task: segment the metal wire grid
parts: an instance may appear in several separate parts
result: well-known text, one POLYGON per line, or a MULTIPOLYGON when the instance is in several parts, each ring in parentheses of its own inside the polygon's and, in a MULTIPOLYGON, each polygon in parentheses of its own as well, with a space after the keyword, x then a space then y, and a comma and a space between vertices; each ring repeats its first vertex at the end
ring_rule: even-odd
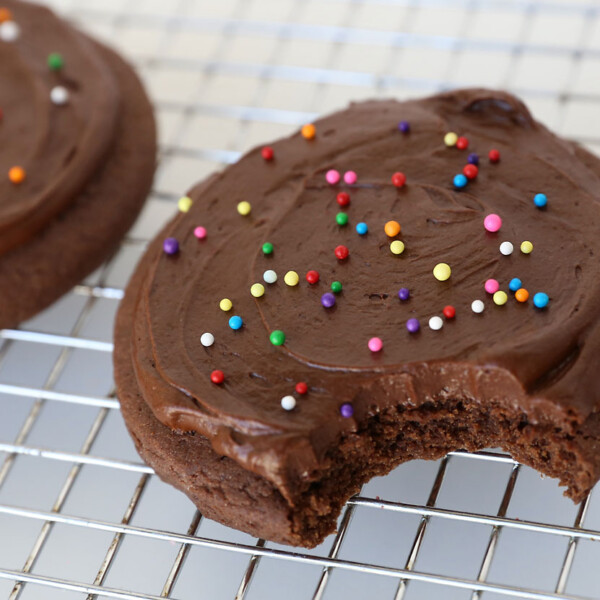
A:
MULTIPOLYGON (((25 561, 15 568, 0 568, 0 582, 8 580, 8 598, 63 597, 161 598, 276 597, 267 563, 301 572, 301 584, 286 588, 287 597, 320 599, 372 597, 409 598, 526 598, 534 600, 600 598, 600 579, 581 568, 570 578, 584 545, 600 536, 599 503, 588 497, 576 510, 561 501, 553 484, 544 483, 544 495, 530 497, 538 479, 526 480, 528 470, 500 452, 452 453, 436 464, 416 465, 410 484, 423 488, 422 501, 399 501, 386 485, 395 475, 369 485, 343 509, 337 533, 313 552, 302 552, 214 529, 195 509, 184 530, 135 524, 151 485, 159 485, 151 470, 115 441, 124 432, 111 425, 119 406, 110 388, 110 324, 127 276, 145 244, 170 212, 179 193, 215 166, 236 160, 240 153, 272 131, 287 131, 354 96, 423 93, 463 83, 462 59, 484 53, 502 55, 507 62, 495 85, 515 90, 543 112, 554 127, 594 147, 600 147, 600 126, 587 118, 598 105, 600 88, 580 84, 600 57, 600 11, 596 3, 468 1, 382 1, 224 0, 218 4, 182 0, 168 4, 147 0, 50 3, 69 16, 122 46, 135 60, 154 93, 162 129, 161 168, 148 207, 117 256, 55 308, 21 329, 0 331, 0 402, 26 409, 21 420, 3 416, 8 441, 0 443, 0 516, 13 518, 12 529, 0 520, 0 557, 8 556, 29 523, 35 526, 25 561), (88 579, 60 575, 40 567, 61 524, 77 530, 106 532, 95 576, 88 579), (110 584, 110 576, 124 560, 126 539, 175 544, 176 549, 160 591, 110 584), (541 569, 542 579, 503 580, 493 568, 510 559, 498 549, 509 533, 540 534, 528 547, 534 555, 552 540, 560 539, 560 562, 541 569), (114 478, 121 472, 135 478, 123 515, 102 519, 102 510, 82 517, 65 509, 84 484, 91 488, 99 472, 114 478), (353 534, 360 510, 370 523, 383 514, 387 527, 394 527, 393 515, 414 519, 398 531, 406 551, 399 561, 353 559, 351 550, 381 542, 353 534), (423 569, 436 522, 456 526, 449 548, 462 552, 477 539, 469 535, 471 525, 485 528, 474 576, 463 576, 447 552, 449 568, 423 569), (205 560, 234 554, 243 558, 233 576, 238 582, 232 595, 203 593, 206 578, 182 586, 191 569, 189 555, 196 548, 206 549, 205 560), (29 457, 40 472, 61 464, 69 468, 56 477, 57 494, 53 503, 9 502, 11 482, 24 480, 18 466, 29 457), (472 502, 466 510, 455 509, 447 498, 440 502, 445 489, 465 484, 454 470, 464 464, 469 472, 503 468, 502 475, 493 475, 496 504, 472 502), (43 417, 49 407, 63 406, 88 410, 87 433, 76 448, 71 441, 65 446, 46 429, 57 427, 57 421, 43 417), (549 72, 541 85, 514 84, 515 74, 529 57, 551 58, 568 63, 560 86, 549 72), (395 64, 415 49, 419 52, 438 51, 447 58, 441 77, 395 74, 395 64), (580 27, 569 39, 531 40, 538 19, 580 19, 580 27), (476 38, 471 34, 486 13, 509 14, 516 29, 505 39, 476 38), (359 47, 365 54, 385 48, 378 72, 340 67, 345 50, 359 47), (237 39, 270 40, 262 62, 224 58, 237 39), (186 34, 217 39, 209 54, 186 56, 170 52, 186 34), (285 62, 293 43, 323 45, 328 49, 316 64, 285 62), (189 142, 195 119, 231 123, 231 136, 205 136, 189 142), (424 11, 456 11, 445 31, 428 31, 422 25, 424 11), (294 95, 293 110, 281 98, 274 103, 270 89, 281 82, 299 84, 300 101, 294 95), (94 395, 85 376, 64 389, 65 374, 83 366, 88 378, 98 364, 96 389, 106 391, 94 395), (251 82, 251 92, 222 99, 226 77, 251 82), (165 96, 165 82, 156 73, 182 72, 183 88, 165 96), (367 586, 334 584, 338 573, 372 575, 367 586), (524 487, 527 519, 510 510, 518 502, 518 486, 524 487), (17 359, 26 355, 33 363, 24 376, 15 376, 17 359), (386 596, 378 594, 373 577, 394 583, 386 596), (317 569, 317 578, 302 580, 302 565, 317 569), (377 26, 364 25, 374 13, 380 15, 377 26), (258 584, 262 570, 268 574, 266 587, 258 584), (110 431, 110 443, 102 442, 104 431, 110 431), (375 492, 381 487, 387 494, 383 500, 375 492), (95 476, 81 483, 90 468, 95 476), (212 88, 216 102, 205 99, 212 88), (189 167, 182 181, 181 163, 189 167), (328 25, 318 20, 328 14, 328 25)), ((481 482, 475 482, 475 495, 486 496, 481 482)), ((462 501, 469 487, 454 492, 462 501)), ((151 549, 139 557, 141 563, 150 559, 151 549)), ((34 494, 42 491, 41 483, 32 482, 34 494)))

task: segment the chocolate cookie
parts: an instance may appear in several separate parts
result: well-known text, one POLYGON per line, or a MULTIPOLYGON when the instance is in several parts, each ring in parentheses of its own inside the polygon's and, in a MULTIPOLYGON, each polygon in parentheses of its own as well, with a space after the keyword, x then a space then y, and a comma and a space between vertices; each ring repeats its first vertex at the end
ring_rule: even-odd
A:
POLYGON ((314 546, 333 530, 342 504, 368 480, 411 458, 439 458, 451 450, 502 447, 518 460, 560 480, 573 500, 580 501, 600 477, 600 393, 595 372, 600 365, 600 336, 597 303, 600 281, 598 224, 600 161, 576 145, 557 137, 535 121, 521 101, 503 92, 463 89, 413 102, 375 101, 356 104, 267 147, 254 150, 180 200, 181 213, 151 245, 129 286, 116 323, 115 374, 125 420, 143 458, 165 479, 186 492, 206 515, 258 536, 294 545, 314 546))
POLYGON ((155 166, 156 136, 152 107, 134 71, 112 51, 88 38, 41 6, 6 0, 0 29, 0 141, 0 240, 0 328, 13 326, 47 306, 102 263, 114 250, 135 219, 149 191, 155 166))

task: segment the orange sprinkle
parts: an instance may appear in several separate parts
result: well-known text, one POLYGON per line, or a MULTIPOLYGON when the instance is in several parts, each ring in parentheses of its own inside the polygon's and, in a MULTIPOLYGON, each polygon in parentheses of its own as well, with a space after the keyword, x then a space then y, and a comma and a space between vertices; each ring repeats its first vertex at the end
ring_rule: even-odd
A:
POLYGON ((389 221, 384 225, 384 230, 387 236, 389 237, 393 237, 399 234, 401 230, 401 228, 400 224, 396 221, 389 221))
POLYGON ((515 297, 518 302, 525 302, 527 301, 529 297, 529 293, 526 289, 522 288, 521 288, 515 292, 515 297))
POLYGON ((312 139, 315 137, 316 133, 316 129, 314 125, 312 124, 306 124, 301 128, 301 132, 302 136, 306 139, 312 139))
POLYGON ((25 180, 26 174, 25 170, 21 167, 15 166, 9 170, 8 175, 11 182, 15 184, 19 184, 25 180))
POLYGON ((12 19, 12 14, 10 10, 6 8, 0 8, 0 23, 13 20, 12 19))

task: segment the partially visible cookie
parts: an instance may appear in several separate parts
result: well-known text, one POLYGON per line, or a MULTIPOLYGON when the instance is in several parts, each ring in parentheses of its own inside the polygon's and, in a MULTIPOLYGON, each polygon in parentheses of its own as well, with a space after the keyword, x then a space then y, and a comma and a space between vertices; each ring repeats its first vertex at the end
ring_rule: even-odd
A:
POLYGON ((136 74, 118 55, 79 32, 44 7, 12 0, 4 0, 4 20, 0 25, 0 215, 0 327, 12 327, 46 307, 101 264, 114 250, 135 219, 149 191, 155 167, 156 133, 152 107, 136 74))

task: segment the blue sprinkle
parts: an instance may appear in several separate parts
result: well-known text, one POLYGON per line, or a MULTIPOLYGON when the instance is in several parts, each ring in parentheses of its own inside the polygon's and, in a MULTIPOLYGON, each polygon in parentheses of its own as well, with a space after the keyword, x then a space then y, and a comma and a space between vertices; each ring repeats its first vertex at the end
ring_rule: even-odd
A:
POLYGON ((463 174, 458 174, 454 176, 453 182, 455 187, 459 189, 463 188, 466 186, 468 181, 466 176, 463 174))
POLYGON ((241 317, 236 315, 232 316, 229 320, 229 324, 230 328, 234 330, 238 330, 242 327, 243 323, 243 321, 241 317))
POLYGON ((509 287, 510 291, 515 292, 521 288, 522 286, 522 281, 518 278, 513 278, 509 283, 509 287))
POLYGON ((544 293, 539 292, 534 295, 533 300, 534 305, 538 308, 544 308, 548 305, 549 301, 549 296, 545 293, 544 293))
POLYGON ((474 153, 470 153, 467 160, 470 164, 478 165, 479 163, 479 158, 478 154, 474 153))
POLYGON ((365 222, 361 222, 356 225, 356 232, 360 235, 365 235, 368 231, 368 226, 365 222))
POLYGON ((539 193, 534 196, 534 203, 536 207, 540 208, 544 208, 547 204, 547 199, 546 195, 542 193, 539 193))
POLYGON ((410 126, 409 122, 405 121, 400 121, 398 125, 398 128, 402 133, 406 133, 405 134, 410 132, 410 126))

